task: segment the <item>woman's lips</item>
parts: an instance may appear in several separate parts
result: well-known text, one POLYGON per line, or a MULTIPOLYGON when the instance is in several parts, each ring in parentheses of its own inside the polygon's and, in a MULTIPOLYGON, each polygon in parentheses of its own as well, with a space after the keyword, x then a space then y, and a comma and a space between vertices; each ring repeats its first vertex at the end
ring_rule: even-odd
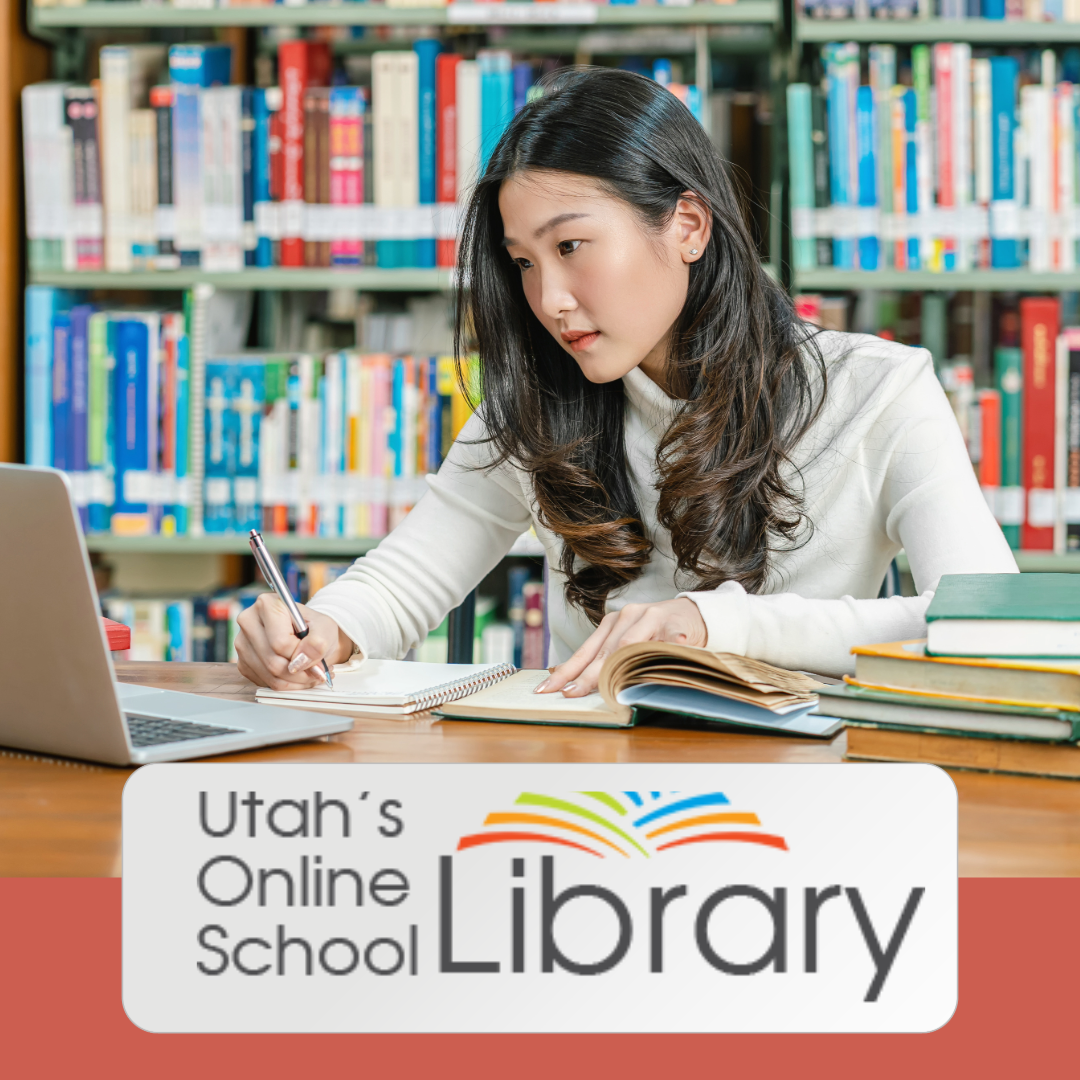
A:
POLYGON ((588 348, 599 338, 599 331, 568 331, 560 333, 562 338, 571 348, 575 352, 582 351, 588 348))

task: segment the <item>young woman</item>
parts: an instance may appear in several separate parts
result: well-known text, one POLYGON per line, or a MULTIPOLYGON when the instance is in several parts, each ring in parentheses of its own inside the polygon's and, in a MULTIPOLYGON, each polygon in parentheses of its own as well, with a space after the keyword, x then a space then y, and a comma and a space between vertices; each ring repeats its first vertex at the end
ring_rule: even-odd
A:
POLYGON ((1015 561, 980 493, 963 441, 926 352, 864 336, 817 332, 796 318, 790 299, 763 271, 725 167, 700 125, 670 92, 644 77, 612 70, 575 70, 556 79, 512 120, 471 197, 460 245, 459 351, 474 338, 483 374, 483 400, 416 508, 387 539, 311 600, 305 613, 311 632, 301 643, 279 602, 267 595, 241 616, 237 650, 242 674, 277 689, 318 684, 318 660, 340 663, 352 656, 402 657, 483 579, 531 524, 542 541, 551 567, 548 607, 554 672, 540 690, 580 697, 594 691, 603 657, 622 644, 647 640, 676 641, 755 657, 780 666, 835 675, 853 670, 852 645, 920 637, 931 592, 944 573, 1016 572, 1015 561), (920 596, 876 599, 889 562, 904 547, 920 596))

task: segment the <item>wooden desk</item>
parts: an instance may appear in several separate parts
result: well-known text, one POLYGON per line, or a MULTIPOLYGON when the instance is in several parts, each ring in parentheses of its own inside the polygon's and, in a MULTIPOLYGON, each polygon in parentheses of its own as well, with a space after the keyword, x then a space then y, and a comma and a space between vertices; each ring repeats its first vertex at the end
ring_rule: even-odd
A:
MULTIPOLYGON (((441 721, 424 713, 408 720, 358 717, 353 731, 328 738, 208 760, 268 762, 791 762, 838 762, 846 746, 843 734, 828 744, 812 740, 654 728, 623 731, 441 721)), ((0 751, 0 876, 114 876, 120 874, 121 791, 131 770, 47 759, 12 751, 0 751)), ((967 876, 1080 876, 1080 782, 1006 776, 957 771, 952 774, 960 795, 960 874, 967 876)), ((122 681, 218 696, 253 699, 255 689, 230 665, 129 662, 116 665, 122 681)))

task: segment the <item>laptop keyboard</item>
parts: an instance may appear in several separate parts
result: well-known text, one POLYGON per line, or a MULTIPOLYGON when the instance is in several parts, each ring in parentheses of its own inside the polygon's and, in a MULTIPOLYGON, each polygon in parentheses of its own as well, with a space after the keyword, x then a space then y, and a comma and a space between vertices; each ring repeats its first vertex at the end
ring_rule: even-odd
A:
POLYGON ((126 718, 132 745, 137 748, 209 737, 243 733, 244 729, 234 729, 221 726, 126 714, 126 718))

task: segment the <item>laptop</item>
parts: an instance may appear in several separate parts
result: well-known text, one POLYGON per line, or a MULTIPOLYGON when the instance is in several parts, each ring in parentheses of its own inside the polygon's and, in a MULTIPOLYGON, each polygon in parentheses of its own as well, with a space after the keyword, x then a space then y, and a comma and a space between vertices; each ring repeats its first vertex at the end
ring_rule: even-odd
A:
POLYGON ((65 475, 56 469, 0 464, 0 746, 118 765, 178 761, 349 731, 353 720, 343 716, 236 701, 120 683, 115 678, 84 538, 65 475))

